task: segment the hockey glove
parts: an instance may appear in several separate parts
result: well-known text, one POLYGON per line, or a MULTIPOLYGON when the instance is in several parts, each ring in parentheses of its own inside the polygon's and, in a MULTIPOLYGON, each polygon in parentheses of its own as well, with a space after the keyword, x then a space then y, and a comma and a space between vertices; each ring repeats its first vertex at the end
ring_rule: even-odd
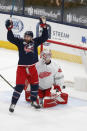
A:
POLYGON ((60 87, 61 86, 55 85, 54 86, 54 90, 56 90, 56 92, 61 92, 62 91, 60 87))
POLYGON ((54 85, 54 90, 55 88, 56 92, 62 92, 62 89, 65 89, 67 87, 64 85, 61 87, 57 85, 54 85))
POLYGON ((7 30, 11 30, 13 27, 13 22, 11 20, 7 20, 5 24, 5 25, 7 29, 7 30))
POLYGON ((42 16, 43 17, 40 17, 39 21, 40 19, 40 25, 42 28, 46 28, 46 17, 42 16))

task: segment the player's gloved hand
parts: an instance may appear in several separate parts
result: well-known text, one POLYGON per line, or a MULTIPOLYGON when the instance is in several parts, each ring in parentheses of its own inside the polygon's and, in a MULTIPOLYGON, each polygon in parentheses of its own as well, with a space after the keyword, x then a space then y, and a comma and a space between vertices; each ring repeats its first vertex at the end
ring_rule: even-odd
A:
POLYGON ((61 86, 55 85, 54 86, 54 90, 56 90, 56 92, 61 92, 62 91, 60 87, 61 86))
POLYGON ((7 30, 11 30, 13 27, 13 22, 11 20, 7 20, 5 24, 5 25, 7 29, 7 30))
POLYGON ((47 17, 44 16, 40 17, 39 21, 40 19, 40 25, 42 28, 46 28, 46 18, 47 17))

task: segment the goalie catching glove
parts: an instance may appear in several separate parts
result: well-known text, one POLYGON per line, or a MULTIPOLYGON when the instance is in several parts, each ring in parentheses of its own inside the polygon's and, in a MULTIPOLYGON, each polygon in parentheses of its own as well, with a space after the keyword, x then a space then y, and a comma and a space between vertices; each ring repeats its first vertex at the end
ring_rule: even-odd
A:
POLYGON ((6 25, 7 30, 11 30, 13 27, 13 22, 10 20, 6 20, 5 27, 6 25))
POLYGON ((42 16, 43 17, 40 17, 39 21, 40 19, 40 25, 42 28, 46 28, 46 17, 42 16))

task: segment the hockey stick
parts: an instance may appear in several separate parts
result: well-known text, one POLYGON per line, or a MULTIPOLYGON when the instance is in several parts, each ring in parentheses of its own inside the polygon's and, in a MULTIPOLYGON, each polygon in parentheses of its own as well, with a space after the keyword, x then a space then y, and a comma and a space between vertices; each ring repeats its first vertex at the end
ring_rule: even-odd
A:
POLYGON ((14 87, 3 77, 0 73, 0 76, 10 87, 14 89, 14 87))
POLYGON ((11 19, 13 14, 15 2, 15 0, 12 0, 12 8, 10 14, 10 19, 11 19))

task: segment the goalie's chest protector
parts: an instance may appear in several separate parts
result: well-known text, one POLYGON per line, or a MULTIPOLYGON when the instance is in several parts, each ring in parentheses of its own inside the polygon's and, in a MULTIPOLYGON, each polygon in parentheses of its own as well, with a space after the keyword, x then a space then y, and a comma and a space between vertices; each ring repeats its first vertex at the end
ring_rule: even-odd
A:
POLYGON ((53 63, 52 63, 48 65, 44 64, 41 64, 39 65, 37 71, 38 69, 39 80, 39 84, 42 90, 43 89, 47 89, 51 87, 52 87, 53 83, 54 85, 54 80, 55 70, 53 66, 53 63))

